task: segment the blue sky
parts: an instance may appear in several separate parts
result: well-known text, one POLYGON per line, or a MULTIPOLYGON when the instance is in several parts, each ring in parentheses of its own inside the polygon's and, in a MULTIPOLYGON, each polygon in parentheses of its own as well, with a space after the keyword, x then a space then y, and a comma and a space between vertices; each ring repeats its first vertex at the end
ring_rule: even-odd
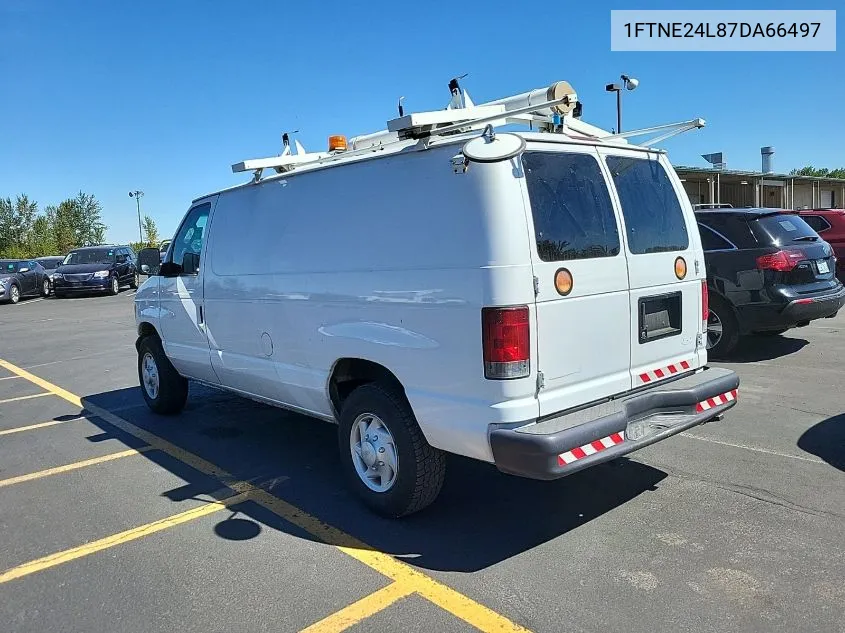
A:
MULTIPOLYGON (((810 163, 830 167, 845 166, 845 91, 842 37, 835 53, 623 53, 610 51, 610 9, 678 8, 672 2, 563 2, 557 3, 473 2, 295 2, 151 1, 147 2, 0 0, 0 68, 4 97, 0 101, 0 196, 26 193, 43 207, 85 190, 102 200, 110 241, 124 242, 138 238, 135 202, 127 196, 132 188, 146 191, 141 208, 156 220, 163 236, 170 236, 193 197, 245 180, 229 170, 232 162, 279 153, 281 131, 299 129, 298 139, 310 150, 324 150, 328 134, 352 135, 383 129, 401 94, 408 110, 440 109, 448 100, 448 79, 469 72, 463 83, 477 103, 567 79, 584 103, 584 120, 606 128, 615 126, 615 100, 603 87, 624 72, 641 80, 636 92, 624 94, 623 127, 629 129, 702 116, 708 126, 664 143, 674 164, 705 165, 699 154, 724 150, 729 168, 759 169, 761 145, 775 146, 775 170, 784 171, 810 163)), ((800 2, 743 2, 743 9, 803 8, 800 2)), ((698 8, 735 8, 734 3, 710 0, 698 8)), ((836 8, 836 2, 820 1, 812 9, 836 8)))

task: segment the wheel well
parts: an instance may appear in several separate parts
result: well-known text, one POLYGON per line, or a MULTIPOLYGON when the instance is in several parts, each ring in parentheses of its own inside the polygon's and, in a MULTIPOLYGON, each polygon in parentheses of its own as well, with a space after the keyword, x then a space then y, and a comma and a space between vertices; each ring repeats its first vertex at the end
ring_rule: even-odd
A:
POLYGON ((137 350, 141 340, 149 336, 155 336, 160 338, 157 331, 153 325, 147 322, 142 322, 138 327, 138 337, 135 344, 137 350))
POLYGON ((404 396, 404 388, 399 380, 390 370, 379 364, 368 360, 356 358, 342 358, 335 363, 328 385, 330 398, 335 414, 339 418, 343 403, 355 388, 368 383, 379 382, 395 385, 404 396))

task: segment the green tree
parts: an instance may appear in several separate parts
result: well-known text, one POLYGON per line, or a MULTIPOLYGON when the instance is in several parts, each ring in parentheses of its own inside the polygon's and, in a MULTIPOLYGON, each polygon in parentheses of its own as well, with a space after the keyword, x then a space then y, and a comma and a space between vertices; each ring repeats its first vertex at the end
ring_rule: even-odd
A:
POLYGON ((160 240, 156 223, 150 215, 145 215, 143 219, 143 231, 145 238, 145 242, 147 246, 152 247, 157 246, 160 240))
POLYGON ((794 169, 790 171, 790 175, 808 176, 815 177, 823 177, 845 179, 845 167, 835 168, 837 169, 820 168, 816 168, 810 165, 799 169, 794 169))
POLYGON ((48 215, 44 214, 36 217, 29 238, 28 252, 30 257, 38 257, 58 254, 55 242, 54 232, 50 223, 50 219, 48 215))
POLYGON ((37 203, 29 199, 26 194, 17 195, 14 204, 10 197, 0 201, 0 255, 7 257, 26 257, 31 240, 31 235, 37 214, 37 203))

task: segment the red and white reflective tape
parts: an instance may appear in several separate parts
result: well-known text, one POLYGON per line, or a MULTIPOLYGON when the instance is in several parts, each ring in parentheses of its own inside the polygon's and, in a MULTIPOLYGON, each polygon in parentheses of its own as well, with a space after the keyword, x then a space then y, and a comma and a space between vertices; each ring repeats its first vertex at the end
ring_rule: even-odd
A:
POLYGON ((558 456, 558 462, 560 466, 563 466, 621 443, 624 441, 624 431, 620 431, 603 438, 596 440, 584 445, 572 449, 558 456))
POLYGON ((696 412, 703 412, 715 407, 726 404, 737 399, 738 394, 738 390, 735 389, 703 401, 696 404, 696 412))
POLYGON ((683 371, 689 370, 691 367, 691 362, 687 360, 683 360, 678 363, 671 364, 665 367, 655 369, 642 373, 638 375, 639 384, 644 384, 665 378, 683 371))

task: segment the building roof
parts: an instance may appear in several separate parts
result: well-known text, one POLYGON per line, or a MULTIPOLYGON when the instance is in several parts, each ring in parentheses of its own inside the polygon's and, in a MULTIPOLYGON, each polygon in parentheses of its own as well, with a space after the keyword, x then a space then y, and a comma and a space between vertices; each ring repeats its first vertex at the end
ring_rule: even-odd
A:
POLYGON ((719 174, 724 176, 753 177, 771 179, 791 179, 807 181, 815 181, 834 182, 840 184, 845 185, 845 179, 832 177, 821 177, 797 175, 777 173, 765 173, 757 171, 718 169, 711 167, 675 166, 676 172, 681 172, 707 174, 719 174))

